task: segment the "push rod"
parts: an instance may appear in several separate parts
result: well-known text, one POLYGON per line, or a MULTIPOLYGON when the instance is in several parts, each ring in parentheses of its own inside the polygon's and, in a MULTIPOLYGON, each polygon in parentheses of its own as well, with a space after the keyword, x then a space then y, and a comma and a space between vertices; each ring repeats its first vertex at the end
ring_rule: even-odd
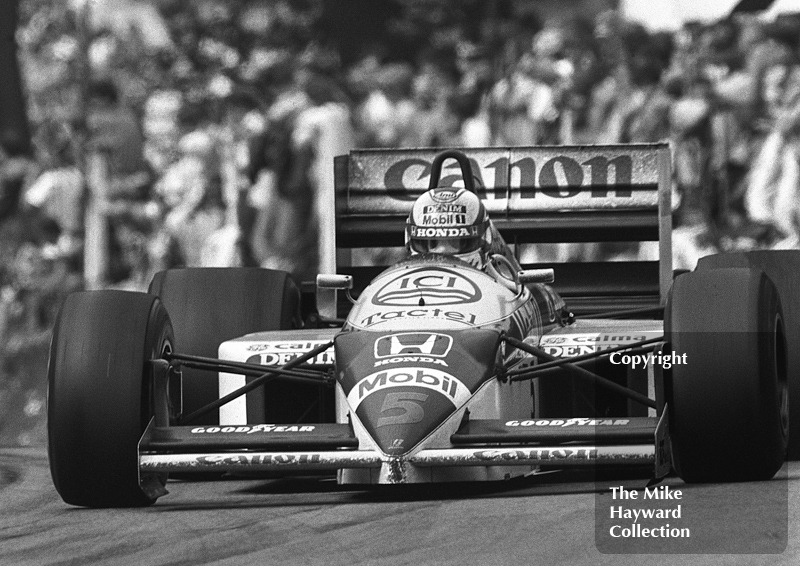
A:
POLYGON ((170 361, 177 362, 184 367, 213 371, 223 371, 230 370, 230 373, 240 373, 248 376, 261 375, 268 371, 284 376, 294 378, 303 378, 316 381, 330 381, 325 377, 320 375, 320 371, 316 370, 300 368, 293 370, 286 370, 282 368, 269 368, 263 365, 240 362, 182 354, 171 354, 165 357, 170 361))
POLYGON ((594 358, 599 358, 604 357, 616 352, 628 350, 639 349, 645 345, 658 343, 663 341, 663 335, 662 337, 654 338, 599 351, 589 353, 564 359, 557 359, 531 368, 512 370, 507 371, 506 376, 513 376, 526 375, 532 373, 537 373, 543 370, 561 366, 570 363, 582 362, 594 358))
MULTIPOLYGON (((192 421, 249 392, 275 379, 279 375, 273 370, 269 370, 247 384, 225 396, 214 401, 205 406, 198 409, 186 416, 179 419, 179 424, 184 424, 192 421)), ((328 349, 333 345, 333 341, 329 341, 290 361, 281 368, 275 368, 283 371, 292 369, 300 365, 322 353, 328 349)))
MULTIPOLYGON (((651 408, 657 408, 656 402, 648 397, 587 370, 574 365, 571 360, 561 366, 577 377, 594 382, 601 386, 611 390, 651 408)), ((558 358, 547 353, 543 350, 539 348, 525 343, 512 337, 505 336, 503 340, 514 347, 529 353, 547 362, 560 361, 558 358)))
POLYGON ((664 310, 664 306, 658 306, 656 307, 648 307, 642 308, 608 312, 587 314, 576 318, 580 320, 591 319, 614 318, 646 314, 662 314, 664 310))

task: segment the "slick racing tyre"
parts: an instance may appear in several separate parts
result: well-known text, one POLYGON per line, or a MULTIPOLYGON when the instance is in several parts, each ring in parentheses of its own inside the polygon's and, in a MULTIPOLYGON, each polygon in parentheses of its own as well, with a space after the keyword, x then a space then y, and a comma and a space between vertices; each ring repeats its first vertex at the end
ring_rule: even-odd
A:
POLYGON ((800 460, 800 287, 797 280, 800 269, 800 250, 759 250, 757 251, 716 254, 699 259, 698 270, 732 267, 748 267, 760 269, 772 280, 779 292, 788 347, 788 370, 787 375, 789 391, 790 421, 788 454, 790 460, 800 460))
MULTIPOLYGON (((287 273, 259 268, 189 268, 169 270, 157 273, 150 284, 149 292, 160 297, 170 315, 175 332, 178 353, 217 358, 219 345, 226 340, 254 332, 297 328, 300 322, 298 289, 287 273)), ((186 415, 219 398, 219 381, 217 373, 189 368, 182 368, 183 402, 182 413, 186 415)), ((190 424, 219 424, 219 410, 194 420, 190 424)), ((255 395, 264 396, 263 387, 248 395, 248 400, 255 395)), ((265 422, 263 417, 254 420, 265 422)))
POLYGON ((138 443, 154 412, 152 373, 148 362, 171 350, 173 342, 172 326, 166 311, 158 298, 149 294, 121 291, 90 291, 70 294, 58 314, 51 344, 48 371, 48 449, 51 473, 56 489, 66 503, 90 507, 126 507, 150 505, 164 490, 165 476, 147 476, 140 485, 138 465, 138 443))
POLYGON ((779 470, 786 455, 788 432, 788 400, 785 334, 777 288, 761 270, 726 268, 684 274, 675 279, 668 301, 665 316, 666 338, 678 356, 685 356, 685 364, 674 364, 665 381, 675 470, 685 482, 748 481, 769 479, 779 470))

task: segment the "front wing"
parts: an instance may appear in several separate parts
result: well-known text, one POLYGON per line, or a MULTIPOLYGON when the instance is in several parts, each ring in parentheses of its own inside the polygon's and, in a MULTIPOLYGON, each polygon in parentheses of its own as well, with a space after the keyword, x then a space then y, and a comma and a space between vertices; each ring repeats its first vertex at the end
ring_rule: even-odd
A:
MULTIPOLYGON (((666 411, 659 417, 633 417, 622 419, 543 419, 524 421, 473 420, 464 423, 451 438, 451 448, 427 448, 423 445, 417 450, 401 457, 387 455, 375 450, 360 450, 351 426, 347 424, 206 426, 156 427, 152 421, 139 442, 139 475, 168 472, 248 471, 267 472, 320 471, 367 468, 375 472, 375 483, 407 483, 409 468, 431 468, 549 466, 557 467, 590 466, 649 466, 655 477, 664 477, 670 471, 671 459, 666 411)), ((460 479, 455 470, 452 478, 460 479)))

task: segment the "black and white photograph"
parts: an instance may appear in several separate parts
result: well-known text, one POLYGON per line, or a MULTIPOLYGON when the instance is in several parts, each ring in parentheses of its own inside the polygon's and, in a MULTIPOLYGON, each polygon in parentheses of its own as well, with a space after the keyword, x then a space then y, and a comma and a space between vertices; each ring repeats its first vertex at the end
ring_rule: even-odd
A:
POLYGON ((0 564, 7 565, 581 565, 791 565, 800 563, 800 60, 800 0, 0 0, 0 564))

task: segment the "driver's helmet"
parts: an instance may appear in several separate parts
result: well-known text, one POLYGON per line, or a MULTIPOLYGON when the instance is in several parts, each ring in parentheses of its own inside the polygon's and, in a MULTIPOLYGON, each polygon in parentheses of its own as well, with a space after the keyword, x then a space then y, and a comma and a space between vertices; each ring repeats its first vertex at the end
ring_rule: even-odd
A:
POLYGON ((429 190, 417 199, 408 218, 406 228, 406 248, 411 255, 433 253, 454 256, 478 268, 483 268, 486 258, 491 246, 492 232, 487 212, 480 199, 477 195, 463 188, 440 187, 429 190))

